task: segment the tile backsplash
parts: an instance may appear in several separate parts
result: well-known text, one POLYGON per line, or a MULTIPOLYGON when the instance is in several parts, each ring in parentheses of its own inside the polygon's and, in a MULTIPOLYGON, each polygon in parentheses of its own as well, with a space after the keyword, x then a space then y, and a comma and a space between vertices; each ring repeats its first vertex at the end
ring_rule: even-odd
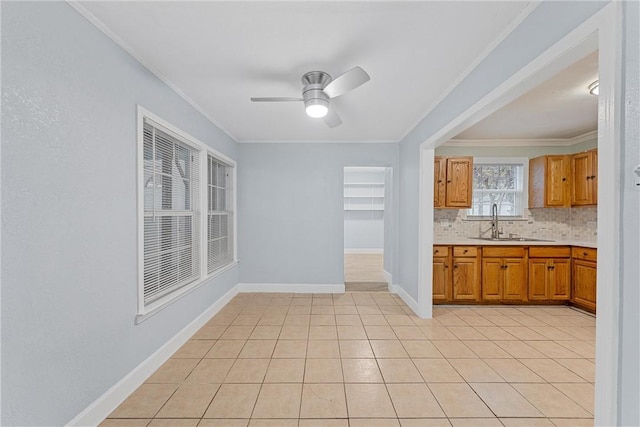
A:
MULTIPOLYGON (((574 241, 595 243, 597 239, 597 207, 582 207, 578 208, 556 208, 531 209, 527 211, 526 219, 516 221, 502 220, 499 225, 506 237, 510 234, 529 237, 565 241, 574 241)), ((454 241, 471 237, 489 237, 491 232, 491 222, 487 220, 464 220, 464 210, 450 209, 435 209, 434 216, 434 235, 435 241, 454 241)))

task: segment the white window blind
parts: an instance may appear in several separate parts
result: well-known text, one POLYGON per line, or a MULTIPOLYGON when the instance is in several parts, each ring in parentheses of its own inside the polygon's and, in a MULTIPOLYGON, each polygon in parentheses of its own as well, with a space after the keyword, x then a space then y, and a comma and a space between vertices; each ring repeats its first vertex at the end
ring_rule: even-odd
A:
POLYGON ((200 277, 199 212, 199 182, 198 151, 168 132, 167 133, 145 118, 143 129, 144 183, 144 278, 143 289, 145 306, 184 286, 200 277))
POLYGON ((234 220, 233 209, 233 167, 209 154, 208 159, 208 192, 207 243, 207 270, 209 274, 234 261, 234 247, 233 224, 234 220))
POLYGON ((474 160, 472 207, 467 211, 467 216, 487 217, 491 215, 491 208, 494 203, 498 206, 498 216, 511 217, 522 217, 524 213, 524 168, 522 163, 505 163, 499 162, 481 163, 474 160))

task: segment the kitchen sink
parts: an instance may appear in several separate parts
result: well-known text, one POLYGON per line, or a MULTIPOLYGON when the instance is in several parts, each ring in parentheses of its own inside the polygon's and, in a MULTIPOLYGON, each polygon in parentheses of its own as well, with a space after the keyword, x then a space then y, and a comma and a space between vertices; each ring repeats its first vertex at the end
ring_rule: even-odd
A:
POLYGON ((493 241, 516 242, 553 242, 553 240, 549 240, 536 238, 524 237, 501 237, 497 238, 485 237, 471 237, 471 239, 481 240, 488 241, 493 241))

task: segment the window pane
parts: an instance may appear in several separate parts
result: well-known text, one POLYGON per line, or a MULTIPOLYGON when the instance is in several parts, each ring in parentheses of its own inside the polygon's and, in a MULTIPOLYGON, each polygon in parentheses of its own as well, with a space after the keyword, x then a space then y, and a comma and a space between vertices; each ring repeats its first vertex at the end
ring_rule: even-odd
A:
POLYGON ((231 167, 224 163, 209 154, 208 159, 210 182, 209 180, 208 203, 209 210, 208 227, 207 258, 208 270, 209 274, 233 261, 233 248, 232 241, 230 237, 232 232, 232 214, 228 201, 232 199, 230 195, 231 189, 231 167))
POLYGON ((523 213, 522 199, 523 201, 522 190, 523 186, 522 181, 523 177, 521 164, 474 164, 472 207, 468 211, 468 215, 475 216, 491 216, 491 208, 494 203, 498 206, 498 212, 500 216, 521 216, 523 213))
POLYGON ((197 279, 200 275, 198 240, 198 216, 192 195, 198 189, 198 169, 196 150, 184 145, 181 141, 145 122, 143 133, 143 157, 144 231, 144 281, 143 286, 144 304, 150 303, 197 279))

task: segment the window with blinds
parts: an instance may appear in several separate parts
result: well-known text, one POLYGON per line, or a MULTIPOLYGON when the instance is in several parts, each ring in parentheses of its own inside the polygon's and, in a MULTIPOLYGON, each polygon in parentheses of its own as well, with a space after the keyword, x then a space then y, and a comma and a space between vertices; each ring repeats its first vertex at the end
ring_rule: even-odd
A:
POLYGON ((207 229, 207 273, 212 273, 218 269, 234 262, 233 209, 233 200, 232 196, 233 186, 233 166, 226 163, 209 154, 207 157, 208 161, 208 206, 207 229))
POLYGON ((509 159, 504 160, 494 159, 490 162, 484 162, 480 159, 474 159, 473 191, 472 196, 472 206, 467 212, 467 218, 476 217, 485 218, 491 216, 492 205, 496 204, 498 209, 498 215, 502 217, 522 217, 524 213, 526 195, 524 189, 525 176, 524 162, 516 163, 509 159))
POLYGON ((182 287, 200 278, 200 253, 199 178, 198 151, 175 136, 161 129, 145 118, 143 127, 144 209, 144 255, 143 290, 145 306, 182 287))

